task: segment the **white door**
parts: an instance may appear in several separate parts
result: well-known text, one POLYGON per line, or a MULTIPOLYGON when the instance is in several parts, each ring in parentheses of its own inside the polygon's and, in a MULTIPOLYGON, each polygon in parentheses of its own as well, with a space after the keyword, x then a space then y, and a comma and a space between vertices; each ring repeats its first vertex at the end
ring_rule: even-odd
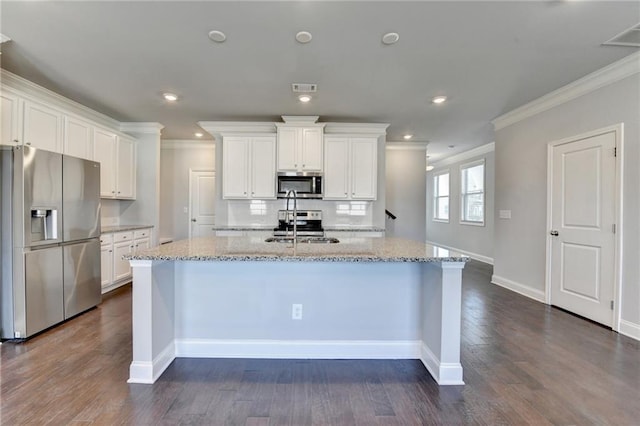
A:
POLYGON ((323 138, 322 140, 323 130, 320 128, 306 128, 302 130, 302 169, 306 171, 322 171, 323 163, 323 138))
POLYGON ((251 198, 264 199, 276 199, 276 173, 275 169, 276 159, 276 141, 275 137, 257 137, 252 139, 251 160, 251 198))
POLYGON ((134 141, 120 138, 117 143, 117 175, 116 180, 117 198, 131 198, 135 199, 136 192, 135 189, 136 182, 135 177, 136 145, 134 141))
POLYGON ((225 137, 223 141, 223 180, 222 184, 223 188, 223 198, 236 199, 244 199, 249 198, 249 159, 250 139, 246 137, 225 137))
POLYGON ((63 118, 60 112, 42 105, 32 102, 24 101, 24 141, 26 145, 30 145, 34 147, 60 153, 63 153, 62 134, 63 118))
POLYGON ((351 141, 351 183, 351 198, 355 200, 375 200, 377 196, 377 138, 353 138, 351 141))
POLYGON ((18 130, 18 97, 7 93, 0 93, 0 144, 12 145, 21 143, 21 136, 19 136, 18 130))
POLYGON ((70 117, 66 117, 65 121, 64 154, 91 160, 93 159, 92 136, 92 126, 88 123, 81 120, 70 117))
POLYGON ((190 219, 190 230, 189 234, 191 238, 211 236, 215 235, 215 231, 212 229, 215 222, 215 172, 210 170, 204 171, 192 171, 190 173, 190 210, 191 214, 190 219))
POLYGON ((551 162, 552 172, 551 183, 550 278, 551 304, 608 326, 613 326, 613 310, 615 271, 615 180, 616 166, 615 155, 616 133, 613 131, 580 139, 552 147, 551 162))
POLYGON ((325 137, 324 178, 324 198, 330 200, 344 200, 349 198, 348 170, 349 158, 349 142, 347 138, 333 137, 325 137))
POLYGON ((99 129, 95 129, 93 136, 94 161, 100 162, 101 193, 101 197, 105 198, 108 197, 112 198, 116 197, 115 189, 116 185, 115 162, 117 135, 99 129))

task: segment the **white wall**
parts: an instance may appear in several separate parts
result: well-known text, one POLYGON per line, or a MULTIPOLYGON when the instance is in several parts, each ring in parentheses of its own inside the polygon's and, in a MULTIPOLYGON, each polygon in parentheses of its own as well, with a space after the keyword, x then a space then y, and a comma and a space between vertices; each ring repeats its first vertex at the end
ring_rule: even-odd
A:
POLYGON ((418 149, 412 149, 406 146, 400 147, 387 147, 386 152, 386 209, 397 216, 396 220, 386 219, 386 236, 404 238, 425 242, 426 183, 425 179, 426 159, 426 146, 418 149))
POLYGON ((504 279, 539 293, 544 292, 546 243, 547 146, 550 142, 620 123, 624 123, 624 155, 623 220, 622 297, 621 316, 640 335, 640 233, 640 167, 640 74, 637 73, 527 118, 496 131, 496 209, 511 209, 512 220, 498 220, 496 226, 494 256, 494 274, 499 279, 504 279))
POLYGON ((426 185, 427 189, 427 241, 464 252, 476 259, 489 263, 493 263, 494 251, 494 225, 495 211, 494 207, 495 191, 495 154, 493 150, 493 144, 489 144, 458 155, 434 164, 434 169, 427 173, 426 185), (460 223, 461 215, 461 165, 482 159, 485 161, 485 221, 484 226, 479 226, 460 223), (437 222, 433 220, 433 196, 434 192, 433 183, 433 175, 448 169, 450 175, 449 216, 449 223, 437 222))
MULTIPOLYGON (((184 140, 163 140, 161 145, 160 188, 160 238, 171 238, 175 240, 188 238, 189 230, 189 218, 184 209, 189 207, 189 169, 202 170, 206 169, 215 170, 215 145, 210 141, 184 140)), ((220 181, 220 177, 216 175, 217 181, 220 181)))

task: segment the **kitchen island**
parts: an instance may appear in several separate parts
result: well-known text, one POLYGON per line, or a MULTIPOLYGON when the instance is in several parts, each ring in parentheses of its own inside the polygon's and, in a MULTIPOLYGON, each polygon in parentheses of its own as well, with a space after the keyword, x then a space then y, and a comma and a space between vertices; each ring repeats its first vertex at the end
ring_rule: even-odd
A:
POLYGON ((129 383, 154 383, 175 357, 312 358, 339 359, 420 359, 439 384, 464 384, 460 356, 461 277, 467 257, 445 249, 408 240, 392 238, 345 238, 336 244, 307 244, 267 243, 259 236, 213 237, 178 241, 127 256, 133 269, 133 358, 130 368, 129 383))

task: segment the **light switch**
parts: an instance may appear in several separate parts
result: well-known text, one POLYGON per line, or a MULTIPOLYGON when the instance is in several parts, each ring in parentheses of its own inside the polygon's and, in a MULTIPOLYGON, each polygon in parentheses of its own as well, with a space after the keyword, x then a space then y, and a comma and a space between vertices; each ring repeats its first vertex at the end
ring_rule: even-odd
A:
POLYGON ((499 210, 499 218, 504 219, 511 219, 511 210, 499 210))

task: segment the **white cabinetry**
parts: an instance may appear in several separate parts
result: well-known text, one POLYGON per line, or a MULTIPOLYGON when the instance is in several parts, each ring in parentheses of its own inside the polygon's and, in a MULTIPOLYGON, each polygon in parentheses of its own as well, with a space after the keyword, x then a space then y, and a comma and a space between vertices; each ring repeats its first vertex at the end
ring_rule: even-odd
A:
POLYGON ((325 144, 324 200, 375 200, 377 196, 377 152, 378 146, 377 137, 348 137, 326 136, 325 144))
POLYGON ((92 138, 93 132, 93 126, 87 122, 73 117, 65 117, 63 153, 65 154, 89 160, 93 160, 93 142, 92 138))
POLYGON ((102 234, 100 238, 101 244, 101 268, 102 278, 101 280, 103 293, 114 289, 128 282, 132 278, 132 273, 129 261, 122 259, 122 257, 135 251, 151 247, 151 228, 144 228, 133 231, 126 231, 102 234))
POLYGON ((114 269, 113 277, 114 281, 119 281, 131 277, 131 269, 129 261, 122 259, 123 256, 132 253, 133 249, 133 232, 120 232, 114 234, 113 252, 114 252, 114 269))
POLYGON ((15 95, 3 91, 0 95, 0 144, 10 145, 22 143, 21 136, 19 133, 19 98, 15 95))
POLYGON ((123 138, 113 133, 103 129, 94 128, 93 147, 94 152, 93 159, 101 163, 101 198, 128 199, 135 199, 135 141, 123 138))
POLYGON ((54 152, 63 153, 62 137, 63 119, 63 114, 59 111, 36 102, 25 100, 23 104, 24 105, 23 120, 24 132, 23 134, 24 144, 54 152))
POLYGON ((133 251, 137 251, 146 249, 150 247, 150 229, 140 230, 134 231, 134 235, 133 251))
POLYGON ((113 248, 113 234, 105 234, 100 236, 101 248, 101 284, 103 289, 109 286, 113 281, 113 263, 114 259, 113 248))
POLYGON ((278 143, 277 147, 278 171, 322 171, 323 161, 323 126, 311 127, 304 127, 294 126, 278 125, 278 143))
POLYGON ((275 199, 275 168, 276 140, 275 136, 270 136, 240 137, 223 137, 223 199, 275 199))

